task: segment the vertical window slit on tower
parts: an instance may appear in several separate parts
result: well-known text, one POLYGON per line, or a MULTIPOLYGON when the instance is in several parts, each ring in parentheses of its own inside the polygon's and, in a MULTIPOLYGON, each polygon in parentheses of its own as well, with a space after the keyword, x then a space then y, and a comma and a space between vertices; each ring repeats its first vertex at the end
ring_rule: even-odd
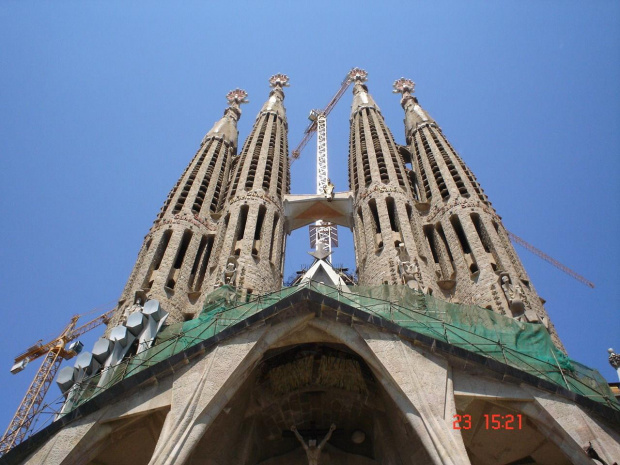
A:
POLYGON ((422 179, 423 186, 425 195, 425 200, 427 201, 431 199, 432 194, 429 183, 425 168, 424 167, 420 153, 418 142, 416 138, 414 138, 413 141, 414 146, 414 150, 416 158, 418 171, 422 179))
POLYGON ((258 213, 256 225, 255 229, 254 240, 260 240, 261 238, 262 229, 266 212, 267 210, 265 206, 261 205, 259 208, 258 213))
POLYGON ((184 260, 188 247, 192 237, 192 232, 186 229, 183 234, 181 242, 175 259, 174 266, 175 269, 180 269, 184 260))
POLYGON ((473 212, 470 216, 474 225, 481 242, 484 248, 485 252, 490 253, 491 251, 491 245, 486 231, 479 215, 473 212))
POLYGON ((356 192, 359 190, 358 175, 357 167, 356 150, 356 127, 355 120, 353 120, 352 125, 350 132, 349 155, 349 162, 350 168, 349 181, 350 189, 356 192))
POLYGON ((449 198, 449 192, 446 185, 438 165, 433 154, 429 143, 423 130, 418 132, 422 141, 423 146, 431 167, 435 180, 437 186, 443 199, 446 200, 449 198))
POLYGON ((257 169, 263 142, 265 135, 266 127, 269 119, 268 116, 263 118, 262 124, 257 138, 254 146, 254 150, 252 156, 245 185, 246 190, 252 189, 257 169))
POLYGON ((372 114, 368 110, 368 120, 371 138, 379 171, 381 182, 385 184, 389 183, 389 176, 387 167, 380 140, 375 123, 374 112, 372 114))
POLYGON ((270 244, 270 254, 269 252, 270 259, 273 263, 274 257, 274 251, 275 247, 274 247, 277 230, 279 219, 279 215, 275 214, 273 222, 273 226, 271 239, 270 244))
POLYGON ((282 195, 282 188, 285 176, 285 168, 287 161, 287 148, 286 143, 285 132, 284 128, 281 128, 280 133, 278 164, 277 194, 280 196, 282 195))
POLYGON ((439 257, 436 246, 435 241, 434 233, 434 229, 433 225, 424 225, 423 230, 433 257, 435 263, 439 264, 439 257))
POLYGON ((464 231, 461 224, 460 220, 457 215, 452 215, 450 218, 450 222, 459 240, 462 249, 465 254, 470 254, 471 250, 464 231))
POLYGON ((359 129, 360 141, 360 150, 362 157, 362 164, 364 171, 365 185, 366 187, 370 186, 372 180, 366 142, 365 129, 359 112, 356 116, 357 124, 359 129))
POLYGON ((199 244, 195 258, 192 266, 191 273, 190 273, 192 277, 190 280, 190 285, 192 280, 198 269, 203 252, 207 242, 207 236, 203 235, 199 244))
POLYGON ((214 150, 210 151, 211 158, 208 166, 206 171, 204 175, 193 205, 192 209, 193 213, 198 214, 202 207, 208 188, 209 181, 212 177, 218 157, 222 144, 222 140, 218 140, 217 145, 214 150))
POLYGON ((381 228, 377 207, 376 202, 373 198, 372 200, 370 200, 368 204, 371 211, 374 227, 375 229, 375 233, 381 233, 381 228))
POLYGON ((453 262, 453 258, 445 233, 441 224, 442 223, 437 223, 436 226, 436 230, 438 234, 441 239, 445 249, 451 262, 453 262))
POLYGON ((399 223, 398 225, 396 206, 394 199, 389 196, 386 200, 386 206, 388 211, 388 215, 390 220, 390 224, 392 231, 396 232, 400 232, 399 223))
POLYGON ((218 210, 222 190, 224 181, 224 176, 225 172, 224 167, 228 158, 230 149, 227 145, 224 150, 220 152, 220 168, 218 176, 212 197, 212 200, 210 206, 210 211, 214 213, 218 210))
POLYGON ((207 153, 213 144, 214 140, 212 138, 204 147, 201 155, 197 161, 186 182, 174 208, 172 213, 179 213, 185 203, 185 202, 193 184, 198 172, 200 169, 205 158, 207 153))
POLYGON ((244 237, 244 233, 246 226, 247 218, 249 207, 248 205, 243 205, 240 209, 238 224, 237 229, 237 240, 242 240, 244 237))
MULTIPOLYGON (((198 276, 194 286, 194 288, 196 291, 200 290, 205 277, 208 264, 212 250, 215 236, 211 235, 206 236, 205 247, 204 245, 198 276)), ((202 238, 205 239, 205 237, 202 238)))
POLYGON ((262 186, 264 191, 268 192, 270 187, 270 183, 273 165, 275 149, 276 128, 275 123, 271 126, 271 132, 266 163, 265 166, 263 178, 263 182, 262 186))
POLYGON ((469 197, 469 193, 460 175, 451 158, 445 149, 445 147, 439 139, 434 131, 430 131, 430 133, 436 146, 439 150, 458 189, 460 194, 464 197, 469 197))
POLYGON ((375 233, 375 246, 377 250, 382 249, 383 247, 383 241, 381 237, 381 227, 377 208, 376 201, 373 199, 368 202, 369 208, 371 212, 372 221, 374 225, 375 233))
POLYGON ((397 149, 391 131, 385 126, 384 121, 380 118, 378 118, 379 124, 381 128, 384 138, 389 148, 392 164, 396 174, 398 182, 401 188, 405 189, 405 183, 402 171, 404 168, 404 162, 401 155, 397 149))
POLYGON ((158 270, 164 255, 167 249, 168 244, 172 235, 172 230, 166 230, 162 236, 158 247, 154 255, 152 269, 154 270, 158 270))

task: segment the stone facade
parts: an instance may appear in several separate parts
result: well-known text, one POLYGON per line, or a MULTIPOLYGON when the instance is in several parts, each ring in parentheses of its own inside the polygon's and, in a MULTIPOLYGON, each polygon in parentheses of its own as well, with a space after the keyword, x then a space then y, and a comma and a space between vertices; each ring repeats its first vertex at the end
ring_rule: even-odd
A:
POLYGON ((163 464, 256 465, 308 465, 306 455, 289 428, 295 424, 305 438, 322 437, 332 423, 337 428, 322 452, 319 464, 383 465, 490 465, 516 463, 534 463, 546 465, 593 464, 583 449, 590 444, 609 465, 620 456, 620 437, 612 409, 593 413, 591 400, 543 389, 516 371, 501 380, 492 367, 446 348, 439 348, 428 341, 411 339, 412 334, 377 325, 364 316, 320 295, 309 295, 300 301, 280 302, 276 311, 268 309, 215 344, 211 343, 179 360, 161 362, 138 380, 127 378, 116 391, 121 394, 108 403, 85 404, 72 423, 32 444, 24 444, 10 456, 10 463, 37 465, 92 463, 110 465, 163 464), (490 418, 501 422, 501 428, 494 428, 490 418))

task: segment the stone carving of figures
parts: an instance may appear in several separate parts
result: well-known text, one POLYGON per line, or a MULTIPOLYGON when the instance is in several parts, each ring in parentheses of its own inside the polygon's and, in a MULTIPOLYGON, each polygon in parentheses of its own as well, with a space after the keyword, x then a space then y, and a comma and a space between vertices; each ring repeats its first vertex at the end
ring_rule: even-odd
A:
POLYGON ((412 262, 408 253, 403 243, 400 243, 398 247, 399 271, 401 277, 402 283, 407 285, 413 289, 422 292, 419 280, 420 280, 420 273, 419 268, 416 263, 412 262))
POLYGON ((138 312, 142 310, 142 306, 143 306, 141 298, 137 298, 134 303, 126 308, 124 313, 124 317, 125 319, 130 315, 135 312, 138 312))
POLYGON ((222 273, 222 278, 221 280, 224 285, 228 285, 235 286, 235 280, 237 272, 237 260, 235 256, 230 256, 228 260, 226 265, 222 273))
POLYGON ((327 200, 331 202, 334 196, 334 187, 335 187, 329 178, 327 184, 324 188, 323 190, 324 195, 327 199, 327 200))
POLYGON ((309 440, 307 445, 303 438, 297 430, 296 426, 291 426, 291 430, 295 435, 298 440, 301 444, 305 451, 307 455, 309 465, 319 465, 320 457, 322 449, 330 438, 333 432, 336 428, 335 424, 331 424, 329 431, 317 447, 316 440, 309 440))
POLYGON ((500 283, 509 305, 509 308, 514 318, 522 317, 525 313, 525 306, 524 302, 525 298, 524 292, 519 284, 513 284, 509 274, 505 272, 500 274, 500 283))

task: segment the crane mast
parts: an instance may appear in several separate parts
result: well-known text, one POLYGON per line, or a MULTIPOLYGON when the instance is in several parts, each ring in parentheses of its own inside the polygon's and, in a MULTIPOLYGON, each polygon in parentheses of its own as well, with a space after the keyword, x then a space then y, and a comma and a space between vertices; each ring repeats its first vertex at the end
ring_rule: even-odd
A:
MULTIPOLYGON (((326 195, 330 200, 333 193, 333 186, 330 181, 328 175, 327 135, 327 120, 325 111, 313 110, 310 117, 315 119, 317 135, 316 171, 316 193, 319 195, 326 195)), ((316 252, 323 251, 328 254, 331 252, 333 243, 332 238, 336 236, 337 232, 336 227, 325 221, 319 220, 315 222, 315 227, 311 229, 311 235, 314 228, 314 238, 316 252)))

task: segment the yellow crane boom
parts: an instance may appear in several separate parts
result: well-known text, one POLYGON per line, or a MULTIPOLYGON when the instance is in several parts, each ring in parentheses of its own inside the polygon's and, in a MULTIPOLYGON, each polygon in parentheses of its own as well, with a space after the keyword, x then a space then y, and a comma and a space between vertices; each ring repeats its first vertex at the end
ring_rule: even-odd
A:
POLYGON ((108 310, 103 314, 76 328, 77 322, 82 315, 76 315, 72 317, 70 322, 59 336, 48 342, 43 344, 39 341, 15 358, 15 362, 11 370, 14 374, 24 369, 27 363, 44 355, 44 359, 10 423, 0 442, 0 456, 5 454, 9 450, 24 440, 34 419, 41 409, 43 401, 52 382, 63 360, 69 359, 76 355, 75 351, 67 350, 67 344, 81 335, 104 323, 108 322, 114 310, 108 310))
POLYGON ((513 242, 522 246, 539 257, 546 261, 578 281, 581 282, 591 288, 596 287, 592 282, 551 257, 513 233, 509 231, 506 231, 513 242))

